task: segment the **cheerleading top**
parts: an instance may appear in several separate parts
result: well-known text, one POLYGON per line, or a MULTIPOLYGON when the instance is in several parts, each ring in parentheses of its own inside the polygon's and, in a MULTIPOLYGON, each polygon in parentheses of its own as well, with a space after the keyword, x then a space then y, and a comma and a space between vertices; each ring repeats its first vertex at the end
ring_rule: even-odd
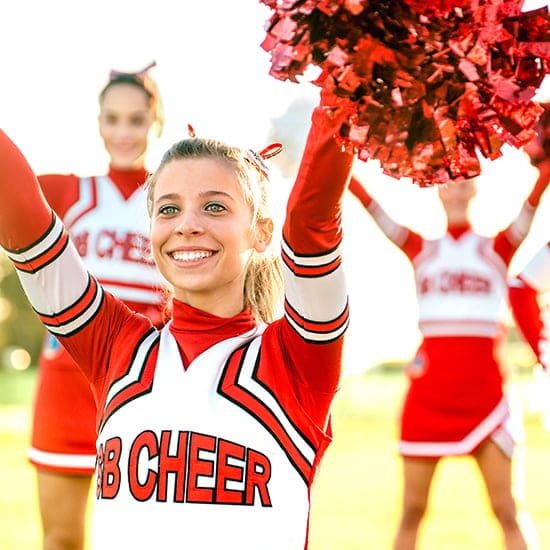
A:
POLYGON ((10 199, 0 204, 0 242, 15 265, 30 301, 49 330, 58 336, 89 378, 99 404, 97 482, 93 529, 94 546, 101 549, 171 547, 178 541, 190 547, 225 547, 249 549, 304 549, 307 545, 310 489, 321 457, 330 440, 329 410, 340 380, 343 337, 348 321, 348 306, 340 254, 342 197, 349 179, 353 155, 341 151, 332 137, 341 120, 329 119, 320 108, 315 111, 301 167, 289 199, 282 246, 285 286, 285 316, 266 327, 258 326, 246 311, 231 319, 219 319, 174 301, 174 319, 159 333, 147 318, 134 312, 108 292, 88 273, 58 217, 52 214, 25 160, 6 136, 0 133, 0 194, 10 199))
POLYGON ((544 301, 550 291, 550 241, 540 249, 515 278, 511 279, 509 286, 509 296, 512 309, 517 324, 539 361, 546 371, 550 372, 550 309, 544 301))
POLYGON ((407 255, 413 266, 416 285, 419 329, 423 337, 421 344, 407 371, 410 382, 401 417, 400 452, 407 456, 440 456, 470 453, 489 436, 495 439, 510 454, 514 443, 505 425, 509 415, 509 407, 503 393, 502 348, 505 334, 507 278, 507 269, 515 252, 527 234, 536 209, 529 201, 524 204, 518 217, 505 229, 492 238, 479 235, 468 226, 452 227, 439 239, 429 240, 392 220, 357 180, 353 179, 349 188, 366 208, 385 235, 407 255))
POLYGON ((122 170, 111 167, 107 175, 81 178, 74 175, 43 175, 38 178, 47 201, 63 222, 86 265, 104 288, 132 306, 138 311, 148 312, 148 304, 157 309, 163 298, 162 293, 164 282, 153 263, 150 253, 149 226, 144 185, 147 175, 146 169, 122 170))

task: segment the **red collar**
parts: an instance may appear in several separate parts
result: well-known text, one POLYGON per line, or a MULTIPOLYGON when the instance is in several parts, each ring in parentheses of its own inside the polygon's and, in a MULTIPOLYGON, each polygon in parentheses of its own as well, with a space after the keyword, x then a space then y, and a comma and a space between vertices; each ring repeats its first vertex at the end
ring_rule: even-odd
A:
POLYGON ((460 225, 447 228, 447 232, 454 240, 458 240, 461 236, 471 230, 471 226, 468 224, 463 224, 465 225, 460 225))

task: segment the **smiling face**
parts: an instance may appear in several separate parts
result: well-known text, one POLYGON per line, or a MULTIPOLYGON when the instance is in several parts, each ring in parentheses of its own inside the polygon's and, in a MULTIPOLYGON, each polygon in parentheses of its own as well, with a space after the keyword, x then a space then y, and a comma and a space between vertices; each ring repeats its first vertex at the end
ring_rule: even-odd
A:
POLYGON ((99 118, 99 130, 105 147, 110 157, 110 164, 114 167, 122 170, 126 170, 143 168, 148 143, 149 133, 155 120, 155 116, 152 109, 150 99, 145 91, 139 87, 128 83, 122 83, 110 86, 101 98, 99 118))
POLYGON ((449 227, 457 227, 468 223, 468 211, 470 203, 476 193, 476 185, 474 180, 470 179, 465 181, 455 182, 444 185, 438 186, 438 193, 447 217, 447 223, 449 227))
POLYGON ((268 223, 255 223, 251 205, 245 200, 242 187, 231 164, 227 161, 211 157, 174 159, 164 165, 157 174, 152 197, 151 238, 154 259, 161 273, 173 285, 175 298, 197 308, 219 316, 228 317, 239 313, 244 307, 243 291, 247 266, 253 251, 263 252, 271 239, 268 223))

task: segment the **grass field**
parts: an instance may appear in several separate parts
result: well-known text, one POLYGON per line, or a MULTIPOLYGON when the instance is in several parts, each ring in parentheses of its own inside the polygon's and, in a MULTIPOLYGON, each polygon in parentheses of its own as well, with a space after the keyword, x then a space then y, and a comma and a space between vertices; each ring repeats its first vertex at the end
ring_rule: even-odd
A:
MULTIPOLYGON (((334 440, 326 455, 313 494, 310 550, 389 550, 400 508, 400 461, 396 453, 397 418, 405 382, 401 372, 373 372, 348 378, 337 399, 334 411, 334 440)), ((34 373, 30 371, 20 373, 0 372, 0 548, 11 550, 40 549, 39 524, 34 488, 34 474, 25 457, 28 435, 34 373)), ((441 464, 434 483, 431 505, 418 550, 502 550, 498 530, 491 515, 480 479, 470 458, 445 459, 441 464)), ((539 533, 541 550, 550 549, 550 433, 543 430, 539 416, 525 407, 525 423, 527 434, 526 477, 528 506, 539 533)), ((514 387, 525 406, 529 395, 529 374, 514 377, 514 387)))

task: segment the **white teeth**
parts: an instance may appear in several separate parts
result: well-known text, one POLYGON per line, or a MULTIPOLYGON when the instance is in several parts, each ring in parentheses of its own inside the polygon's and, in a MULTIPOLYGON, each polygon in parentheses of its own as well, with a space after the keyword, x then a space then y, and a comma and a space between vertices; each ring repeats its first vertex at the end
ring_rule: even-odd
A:
POLYGON ((189 252, 177 251, 172 254, 172 257, 177 261, 183 261, 181 262, 189 261, 193 261, 209 257, 213 254, 211 251, 195 251, 189 252))

